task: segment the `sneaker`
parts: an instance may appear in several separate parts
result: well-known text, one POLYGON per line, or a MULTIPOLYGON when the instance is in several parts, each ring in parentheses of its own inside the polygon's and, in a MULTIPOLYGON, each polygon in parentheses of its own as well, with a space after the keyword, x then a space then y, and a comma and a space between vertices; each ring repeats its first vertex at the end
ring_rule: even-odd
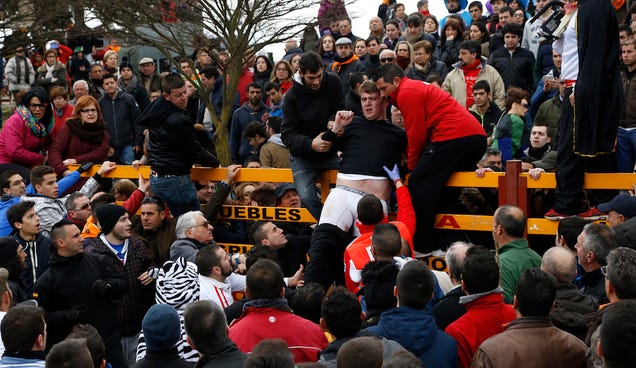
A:
POLYGON ((607 214, 602 212, 595 207, 591 207, 586 211, 578 214, 578 216, 586 220, 592 220, 590 221, 601 220, 606 220, 607 218, 607 214))
POLYGON ((549 220, 556 221, 569 217, 569 215, 562 214, 555 211, 552 207, 549 211, 544 214, 544 218, 549 220))

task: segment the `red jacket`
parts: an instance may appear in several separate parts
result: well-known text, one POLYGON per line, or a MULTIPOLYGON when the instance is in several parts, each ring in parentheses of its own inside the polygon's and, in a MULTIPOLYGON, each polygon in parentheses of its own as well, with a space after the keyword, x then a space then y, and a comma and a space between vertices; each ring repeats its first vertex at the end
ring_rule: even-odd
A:
POLYGON ((69 126, 64 124, 54 138, 53 142, 49 150, 49 165, 54 168, 59 176, 68 168, 62 162, 63 160, 73 158, 80 164, 85 162, 90 161, 96 164, 100 164, 107 159, 109 147, 109 136, 107 131, 104 131, 104 136, 101 143, 97 144, 83 140, 76 135, 71 133, 69 126))
POLYGON ((284 340, 294 356, 295 363, 308 362, 317 362, 320 352, 329 344, 322 330, 317 324, 296 315, 287 310, 271 307, 247 307, 241 316, 232 323, 229 329, 229 338, 235 342, 239 349, 245 353, 250 353, 255 345, 265 339, 279 338, 284 340))
MULTIPOLYGON (((359 275, 366 264, 374 259, 371 250, 371 236, 376 225, 365 225, 356 220, 356 225, 360 231, 361 235, 352 241, 347 247, 344 254, 345 274, 346 287, 355 294, 361 287, 359 275)), ((406 186, 402 186, 396 190, 399 211, 398 209, 396 221, 390 222, 398 227, 401 237, 407 241, 411 248, 411 252, 413 252, 412 234, 414 234, 416 225, 415 218, 415 212, 413 208, 410 194, 406 186)), ((383 222, 387 222, 386 217, 383 222)))
POLYGON ((470 367, 473 356, 483 341, 495 335, 504 331, 504 326, 516 319, 516 315, 511 305, 504 304, 503 294, 499 293, 494 293, 482 297, 465 305, 467 310, 465 314, 446 328, 445 332, 454 338, 457 344, 458 355, 459 359, 459 367, 470 367))
POLYGON ((53 113, 55 124, 55 125, 51 134, 52 138, 54 139, 56 135, 60 130, 66 123, 67 119, 71 118, 73 110, 74 110, 74 106, 71 105, 67 103, 63 108, 62 116, 58 116, 54 108, 54 113, 53 113))
POLYGON ((42 150, 48 150, 50 143, 50 136, 39 137, 35 136, 23 121, 18 113, 14 113, 5 121, 0 134, 0 164, 15 163, 26 167, 31 168, 37 165, 42 165, 44 161, 44 157, 41 153, 42 150))
POLYGON ((397 105, 403 115, 405 128, 408 139, 407 153, 408 157, 407 165, 409 169, 414 169, 427 144, 431 142, 437 142, 477 135, 486 136, 485 132, 478 121, 473 117, 467 109, 462 106, 446 92, 431 84, 403 77, 399 85, 390 97, 397 105))

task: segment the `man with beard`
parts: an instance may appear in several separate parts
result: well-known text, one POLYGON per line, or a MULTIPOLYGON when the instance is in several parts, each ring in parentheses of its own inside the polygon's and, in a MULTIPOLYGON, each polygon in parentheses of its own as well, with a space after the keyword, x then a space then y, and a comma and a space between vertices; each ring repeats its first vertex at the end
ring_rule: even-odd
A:
POLYGON ((299 63, 299 71, 292 87, 287 93, 283 103, 284 121, 281 127, 281 137, 284 144, 289 148, 291 155, 291 166, 295 184, 303 204, 315 218, 319 218, 322 210, 322 204, 315 192, 315 184, 317 178, 323 170, 335 169, 338 165, 338 160, 330 142, 323 140, 323 135, 327 129, 329 120, 339 110, 344 108, 344 98, 343 87, 338 76, 331 73, 326 73, 321 56, 311 50, 302 56, 299 63))
POLYGON ((341 37, 335 42, 336 50, 336 54, 334 57, 334 62, 328 67, 328 71, 335 73, 338 75, 342 83, 344 95, 348 92, 349 80, 353 73, 363 71, 364 67, 364 63, 359 60, 358 56, 353 53, 352 42, 348 37, 341 37))
POLYGON ((196 254, 195 263, 198 269, 200 288, 200 300, 209 300, 218 305, 223 309, 234 303, 236 294, 244 291, 246 287, 244 275, 240 275, 233 272, 229 257, 226 251, 216 244, 211 244, 200 249, 196 254))
POLYGON ((244 136, 247 127, 251 122, 256 122, 264 126, 262 115, 269 111, 267 107, 263 102, 263 93, 262 86, 257 83, 250 83, 247 88, 248 101, 234 112, 231 123, 229 142, 231 161, 236 164, 243 164, 245 160, 250 154, 251 149, 248 138, 244 136))
POLYGON ((162 265, 169 257, 169 250, 170 246, 176 239, 176 235, 175 231, 176 223, 175 219, 167 216, 163 201, 155 197, 146 197, 142 202, 140 210, 140 217, 133 229, 135 235, 145 240, 150 246, 155 265, 162 265))
POLYGON ((154 285, 150 286, 154 280, 150 277, 147 271, 153 264, 151 252, 147 244, 142 240, 132 235, 131 230, 132 226, 125 208, 115 204, 106 204, 96 208, 97 219, 101 228, 101 233, 98 238, 88 239, 84 242, 86 252, 102 255, 107 266, 122 274, 128 283, 129 291, 120 302, 116 302, 117 321, 121 329, 122 335, 121 343, 123 352, 124 360, 128 366, 134 365, 135 361, 137 343, 143 317, 154 300, 154 285))
MULTIPOLYGON (((448 11, 449 15, 459 15, 463 20, 465 25, 470 25, 472 21, 472 18, 469 11, 466 9, 468 5, 467 0, 445 0, 445 5, 448 11)), ((439 29, 442 30, 449 16, 447 16, 441 19, 439 29)))

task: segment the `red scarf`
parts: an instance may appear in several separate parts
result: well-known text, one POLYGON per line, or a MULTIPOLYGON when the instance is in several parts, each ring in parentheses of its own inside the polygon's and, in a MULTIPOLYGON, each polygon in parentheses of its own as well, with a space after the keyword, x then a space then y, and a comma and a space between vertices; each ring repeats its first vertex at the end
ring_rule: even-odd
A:
POLYGON ((476 81, 481 68, 479 68, 481 63, 481 59, 477 59, 470 65, 462 66, 462 70, 464 74, 466 85, 466 108, 469 108, 474 103, 473 92, 473 87, 476 81))

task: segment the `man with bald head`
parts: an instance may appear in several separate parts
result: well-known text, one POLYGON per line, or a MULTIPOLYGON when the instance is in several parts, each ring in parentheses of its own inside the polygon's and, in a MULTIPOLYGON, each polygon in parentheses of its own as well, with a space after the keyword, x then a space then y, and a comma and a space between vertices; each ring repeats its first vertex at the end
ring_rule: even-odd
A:
POLYGON ((396 64, 396 54, 393 50, 387 49, 384 50, 380 52, 380 65, 389 64, 389 63, 394 64, 396 64))
POLYGON ((597 308, 597 304, 591 296, 581 294, 572 282, 576 276, 577 272, 576 267, 577 262, 575 256, 567 249, 563 247, 552 247, 545 252, 542 258, 541 269, 546 272, 551 274, 557 279, 557 287, 554 307, 550 313, 550 318, 555 326, 584 340, 588 329, 584 316, 585 314, 594 312, 597 308))
POLYGON ((495 212, 493 219, 493 237, 496 249, 498 254, 501 271, 501 285, 504 290, 504 296, 505 302, 511 304, 517 283, 520 278, 522 273, 528 268, 539 267, 541 263, 541 257, 533 250, 528 247, 528 242, 524 237, 526 229, 526 217, 522 210, 515 206, 505 205, 499 207, 495 212))

